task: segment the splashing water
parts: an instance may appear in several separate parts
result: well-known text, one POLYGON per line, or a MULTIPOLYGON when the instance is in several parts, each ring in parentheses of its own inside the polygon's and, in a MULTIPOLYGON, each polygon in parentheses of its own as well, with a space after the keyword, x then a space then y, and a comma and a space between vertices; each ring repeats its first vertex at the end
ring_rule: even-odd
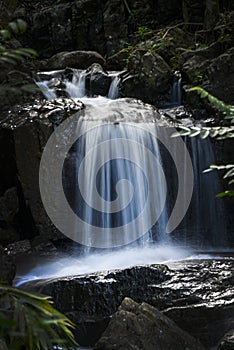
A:
MULTIPOLYGON (((122 250, 108 252, 90 253, 83 257, 72 256, 59 258, 44 265, 33 269, 29 274, 18 278, 17 286, 31 279, 58 277, 83 274, 112 269, 120 269, 135 265, 159 263, 190 258, 194 255, 189 248, 182 249, 177 246, 172 246, 173 240, 166 232, 167 221, 172 211, 170 201, 175 202, 175 192, 180 188, 183 203, 179 210, 186 213, 186 199, 188 195, 189 177, 188 155, 180 152, 174 140, 173 152, 168 156, 157 138, 152 136, 158 134, 158 126, 161 122, 160 116, 153 107, 131 99, 117 99, 120 79, 116 75, 112 80, 107 99, 105 97, 89 98, 85 97, 85 71, 76 71, 71 82, 65 81, 68 96, 80 98, 86 107, 75 123, 69 126, 66 136, 70 138, 73 132, 83 135, 72 143, 64 163, 62 181, 66 198, 72 211, 90 226, 78 226, 83 245, 105 248, 122 245, 122 250), (178 162, 179 157, 183 165, 183 174, 178 178, 173 169, 173 162, 178 162), (150 203, 144 216, 140 216, 149 195, 150 203), (94 231, 98 235, 99 245, 95 245, 93 235, 94 231), (135 247, 125 248, 129 242, 136 242, 135 247), (125 238, 118 245, 118 234, 125 238), (148 246, 157 239, 157 246, 148 246), (116 230, 115 244, 113 244, 113 234, 116 230), (150 129, 149 134, 145 128, 146 123, 150 129), (156 211, 158 220, 152 219, 156 211), (167 167, 167 177, 162 176, 167 167), (128 224, 135 220, 134 226, 128 224)), ((225 226, 223 222, 217 225, 216 210, 213 197, 219 191, 217 186, 211 188, 212 183, 217 183, 217 177, 212 181, 204 179, 206 175, 201 172, 214 161, 212 147, 209 140, 202 140, 195 138, 189 143, 195 176, 195 187, 192 202, 192 218, 185 222, 185 233, 181 233, 179 241, 188 246, 192 243, 201 246, 210 242, 215 246, 222 246, 225 240, 224 236, 219 236, 221 227, 225 226), (216 233, 204 239, 202 224, 211 231, 216 233), (206 196, 211 202, 207 205, 206 196)), ((173 87, 172 101, 179 106, 181 102, 181 76, 173 87)), ((55 93, 48 88, 48 81, 38 83, 48 98, 54 98, 55 93)), ((55 210, 63 222, 64 209, 56 199, 56 193, 53 201, 57 204, 55 210)), ((72 230, 78 227, 74 220, 70 226, 72 230)), ((54 180, 57 189, 57 176, 54 180)), ((50 156, 56 158, 56 153, 50 156)), ((63 225, 70 225, 67 221, 63 225)))
POLYGON ((37 81, 36 83, 37 85, 41 90, 45 97, 49 100, 56 99, 57 96, 56 95, 54 91, 48 87, 48 82, 50 81, 37 81))
POLYGON ((116 76, 112 78, 112 81, 109 89, 108 96, 109 99, 117 99, 119 95, 119 86, 121 79, 117 76, 116 76))
POLYGON ((85 85, 86 79, 86 75, 85 71, 79 70, 75 71, 74 71, 73 75, 72 80, 71 82, 67 81, 65 81, 66 89, 67 95, 73 98, 81 98, 85 96, 86 94, 85 85))

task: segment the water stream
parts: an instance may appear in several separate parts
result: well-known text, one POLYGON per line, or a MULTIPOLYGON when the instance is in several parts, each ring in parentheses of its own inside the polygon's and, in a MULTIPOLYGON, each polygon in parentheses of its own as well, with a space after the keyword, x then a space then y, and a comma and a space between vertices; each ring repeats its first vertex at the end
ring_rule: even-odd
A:
MULTIPOLYGON (((183 152, 176 141, 171 141, 168 150, 164 145, 167 122, 163 120, 155 108, 135 100, 118 98, 120 79, 117 75, 113 75, 107 97, 90 98, 86 96, 86 72, 77 69, 74 73, 71 81, 64 80, 66 94, 81 100, 85 106, 83 113, 69 128, 69 137, 75 133, 81 135, 77 141, 73 142, 64 161, 62 183, 65 195, 71 209, 82 220, 69 222, 63 220, 64 208, 55 197, 57 215, 61 217, 60 224, 62 233, 69 226, 76 241, 88 247, 105 248, 123 247, 117 250, 93 252, 86 248, 86 255, 82 257, 71 256, 60 257, 36 267, 26 275, 17 277, 18 285, 30 279, 45 278, 86 273, 109 269, 122 268, 138 264, 164 263, 168 261, 190 258, 196 253, 191 247, 202 249, 213 247, 217 249, 227 247, 225 223, 222 217, 223 207, 222 200, 218 203, 214 197, 220 190, 217 174, 212 174, 212 178, 201 172, 215 161, 211 141, 197 138, 184 140, 190 153, 183 152), (172 233, 168 235, 168 222, 172 218, 178 192, 183 200, 178 212, 184 212, 185 217, 182 222, 172 233), (194 187, 189 210, 186 216, 191 176, 189 158, 193 164, 194 187), (177 174, 179 162, 182 170, 177 174)), ((179 106, 181 102, 181 77, 176 75, 176 81, 173 86, 172 99, 173 104, 179 106)), ((37 83, 47 99, 54 99, 57 93, 49 87, 49 80, 37 83)))

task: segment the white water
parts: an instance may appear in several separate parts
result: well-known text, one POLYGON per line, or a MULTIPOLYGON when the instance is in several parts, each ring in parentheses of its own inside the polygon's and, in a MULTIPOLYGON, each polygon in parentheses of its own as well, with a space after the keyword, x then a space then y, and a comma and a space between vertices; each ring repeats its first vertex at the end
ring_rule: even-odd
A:
POLYGON ((72 80, 71 82, 67 81, 65 81, 66 89, 66 91, 70 97, 75 98, 81 98, 85 96, 86 94, 85 86, 85 82, 86 76, 85 71, 79 70, 78 71, 74 71, 72 80))
POLYGON ((44 95, 48 100, 55 99, 56 97, 55 91, 54 93, 53 90, 48 87, 48 82, 50 81, 39 81, 35 83, 37 84, 37 85, 41 90, 44 95))
MULTIPOLYGON (((15 283, 18 286, 32 280, 44 279, 77 275, 82 275, 96 272, 105 271, 116 269, 122 269, 133 266, 140 265, 147 265, 151 264, 164 263, 192 258, 193 254, 192 250, 182 248, 173 246, 158 246, 131 248, 127 248, 116 251, 94 253, 81 257, 76 257, 75 254, 58 258, 57 256, 49 262, 40 264, 31 270, 28 274, 19 277, 19 274, 15 283)), ((196 254, 196 258, 200 257, 196 254)))
POLYGON ((68 255, 63 255, 57 256, 44 263, 39 260, 37 265, 28 274, 18 274, 14 285, 19 286, 33 280, 56 278, 71 276, 78 276, 105 271, 123 269, 135 266, 142 266, 156 264, 166 264, 177 261, 207 259, 219 259, 220 257, 216 255, 205 253, 207 254, 198 253, 194 250, 173 245, 152 245, 149 247, 125 248, 120 250, 108 252, 91 253, 82 257, 77 257, 75 253, 68 255))
POLYGON ((106 96, 110 99, 117 99, 119 95, 119 85, 121 80, 120 79, 118 76, 114 76, 112 79, 112 81, 109 89, 108 96, 106 96))
POLYGON ((182 102, 182 85, 181 87, 182 80, 181 75, 179 71, 176 71, 174 74, 174 79, 172 89, 172 93, 171 102, 172 106, 180 106, 182 102))
MULTIPOLYGON (((127 99, 116 99, 119 81, 116 76, 112 82, 108 95, 109 99, 104 97, 90 98, 85 97, 85 72, 79 72, 73 75, 72 82, 66 81, 66 92, 72 97, 79 97, 86 106, 83 116, 75 126, 81 128, 86 135, 75 147, 73 166, 68 164, 64 174, 68 193, 73 193, 73 209, 91 224, 98 224, 106 228, 106 247, 111 246, 111 231, 116 227, 123 226, 137 216, 145 200, 148 188, 140 169, 133 170, 131 162, 124 161, 124 157, 133 159, 145 169, 150 169, 151 188, 156 189, 157 194, 151 203, 151 208, 155 208, 159 212, 164 203, 165 190, 160 171, 161 157, 157 140, 144 134, 144 128, 141 130, 132 125, 125 125, 126 122, 135 122, 140 125, 148 122, 152 131, 157 133, 156 116, 155 110, 150 106, 144 105, 137 101, 131 101, 127 99), (133 206, 124 211, 121 215, 111 212, 117 191, 117 198, 121 198, 123 207, 127 207, 131 192, 126 191, 126 187, 117 187, 121 179, 129 180, 134 191, 133 206), (85 149, 92 149, 92 160, 87 160, 84 164, 85 172, 81 178, 82 193, 77 190, 77 175, 85 149), (95 206, 96 201, 90 189, 97 186, 100 196, 105 199, 102 203, 101 212, 106 213, 101 215, 92 210, 95 206), (142 145, 146 146, 156 156, 158 164, 153 164, 146 154, 142 145), (123 156, 116 163, 105 162, 105 159, 111 159, 117 148, 123 156), (118 140, 110 146, 103 148, 101 152, 97 146, 105 140, 118 140), (138 141, 133 150, 126 148, 123 139, 138 141), (89 134, 90 126, 100 126, 100 122, 110 122, 104 127, 96 128, 89 134), (104 165, 97 177, 95 164, 99 164, 100 160, 104 165), (81 205, 81 194, 85 197, 90 205, 89 207, 81 205)), ((182 249, 177 246, 171 246, 170 237, 164 233, 168 216, 167 210, 165 206, 156 229, 158 241, 157 247, 147 245, 151 240, 151 230, 145 234, 143 242, 138 247, 103 253, 104 252, 89 254, 83 257, 72 256, 59 258, 33 269, 25 276, 19 277, 18 285, 34 279, 58 277, 83 274, 112 269, 120 269, 136 265, 144 265, 156 263, 166 263, 171 261, 204 257, 193 253, 190 248, 182 249)), ((217 186, 213 187, 214 182, 208 179, 208 175, 201 172, 214 161, 210 142, 194 138, 191 142, 192 155, 195 175, 195 194, 193 200, 195 204, 195 215, 189 222, 188 232, 194 231, 195 241, 185 233, 183 241, 189 247, 191 240, 201 246, 203 241, 200 223, 205 221, 209 223, 208 229, 216 232, 212 243, 218 240, 220 246, 223 238, 220 229, 224 223, 217 225, 214 197, 218 190, 217 186), (203 182, 206 176, 207 181, 203 182)), ((138 231, 147 226, 147 222, 151 220, 152 213, 150 210, 141 222, 137 222, 131 230, 122 230, 127 242, 136 240, 138 231)), ((179 77, 173 86, 173 104, 181 104, 181 78, 179 77)), ((83 230, 83 239, 88 245, 92 243, 92 230, 83 230)), ((187 194, 187 162, 184 158, 184 199, 187 194)), ((46 81, 40 85, 49 91, 44 91, 45 95, 51 98, 51 93, 46 81)), ((175 145, 174 158, 179 155, 175 145)), ((169 180, 173 185, 173 179, 169 180)))

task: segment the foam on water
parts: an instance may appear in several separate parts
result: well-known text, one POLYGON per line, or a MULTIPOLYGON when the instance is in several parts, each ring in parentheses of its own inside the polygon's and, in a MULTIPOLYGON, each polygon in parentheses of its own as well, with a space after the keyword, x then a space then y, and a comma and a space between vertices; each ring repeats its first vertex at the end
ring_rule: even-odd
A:
POLYGON ((75 253, 71 255, 55 257, 50 261, 45 263, 40 263, 25 275, 18 275, 14 285, 19 286, 29 281, 41 279, 45 279, 63 277, 67 276, 82 275, 98 272, 126 268, 139 265, 148 265, 162 263, 167 263, 176 261, 198 259, 210 259, 216 257, 212 254, 200 254, 191 249, 176 246, 156 245, 158 246, 127 248, 115 251, 99 253, 91 253, 82 257, 78 257, 75 253))

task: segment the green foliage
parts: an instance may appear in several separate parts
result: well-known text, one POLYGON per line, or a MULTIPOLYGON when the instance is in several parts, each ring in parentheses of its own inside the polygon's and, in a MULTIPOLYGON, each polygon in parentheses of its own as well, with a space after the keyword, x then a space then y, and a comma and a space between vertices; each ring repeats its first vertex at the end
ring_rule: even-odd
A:
MULTIPOLYGON (((206 127, 200 127, 194 126, 189 128, 183 126, 179 126, 180 131, 173 133, 171 137, 186 136, 193 137, 199 135, 204 139, 208 137, 216 138, 219 140, 221 140, 234 137, 234 126, 230 125, 231 126, 206 127)), ((230 124, 234 122, 234 106, 227 104, 210 94, 205 90, 199 87, 194 87, 189 90, 195 91, 203 98, 207 98, 213 107, 218 110, 223 114, 225 120, 229 120, 230 124)), ((223 177, 225 179, 229 179, 228 184, 229 186, 234 184, 234 164, 222 165, 218 165, 212 164, 209 168, 203 172, 209 172, 215 170, 224 170, 226 171, 223 177)), ((227 190, 216 195, 215 197, 234 196, 234 190, 227 190)))
POLYGON ((136 33, 136 37, 138 37, 142 39, 146 38, 145 37, 153 34, 153 30, 145 26, 141 26, 139 27, 138 28, 136 33))
POLYGON ((27 292, 20 289, 1 284, 0 285, 0 349, 5 350, 5 349, 18 350, 22 349, 27 350, 52 350, 54 345, 58 345, 67 350, 75 349, 76 343, 70 328, 74 328, 74 324, 64 315, 52 307, 52 303, 47 296, 27 292))
MULTIPOLYGON (((6 48, 3 44, 0 44, 0 62, 9 64, 16 65, 20 62, 22 62, 27 58, 31 58, 36 56, 37 55, 35 50, 27 48, 14 49, 10 49, 6 48)), ((22 20, 18 18, 15 22, 11 22, 9 23, 7 28, 5 29, 0 30, 0 37, 4 41, 12 39, 12 37, 19 34, 24 32, 25 31, 27 27, 26 23, 22 20)))
POLYGON ((154 44, 150 47, 148 51, 151 52, 156 51, 161 47, 167 48, 170 47, 172 41, 174 41, 174 39, 173 37, 168 35, 169 31, 170 30, 159 30, 153 38, 154 44))
POLYGON ((182 62, 181 52, 177 52, 170 60, 170 65, 173 70, 177 70, 181 68, 182 62))
POLYGON ((199 71, 194 71, 193 78, 192 80, 193 84, 200 84, 204 82, 207 78, 206 74, 206 70, 197 70, 199 71))
POLYGON ((219 140, 221 140, 234 137, 234 128, 233 126, 225 127, 221 126, 217 127, 206 127, 202 126, 202 127, 195 126, 189 127, 179 126, 180 129, 181 130, 172 134, 172 137, 185 136, 194 137, 200 135, 200 137, 204 139, 208 137, 216 138, 219 140))
POLYGON ((191 91, 197 91, 197 92, 201 97, 202 98, 207 98, 213 107, 220 111, 224 116, 225 119, 233 119, 234 121, 234 106, 232 105, 225 104, 224 102, 218 99, 212 95, 210 94, 205 90, 200 87, 194 87, 189 90, 191 91))
MULTIPOLYGON (((225 175, 224 173, 223 179, 227 179, 229 180, 228 183, 229 186, 233 184, 234 182, 234 164, 222 165, 218 165, 212 164, 208 169, 204 170, 204 174, 205 173, 215 170, 225 170, 225 175)), ((220 193, 216 195, 216 197, 233 196, 234 196, 234 191, 232 190, 227 190, 225 191, 220 193)))

